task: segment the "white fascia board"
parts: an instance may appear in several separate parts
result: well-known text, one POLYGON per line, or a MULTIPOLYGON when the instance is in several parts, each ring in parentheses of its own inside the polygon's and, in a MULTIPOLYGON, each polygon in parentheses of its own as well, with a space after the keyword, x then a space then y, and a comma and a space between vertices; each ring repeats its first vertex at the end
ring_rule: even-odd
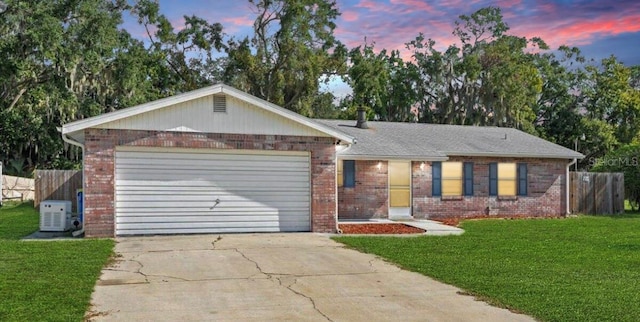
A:
POLYGON ((452 153, 448 152, 443 152, 450 156, 458 156, 481 157, 499 157, 522 158, 534 158, 557 159, 572 159, 576 158, 579 159, 583 159, 585 156, 579 153, 569 155, 547 154, 539 154, 517 153, 508 153, 482 152, 474 152, 464 153, 456 152, 452 153))
POLYGON ((266 110, 291 120, 319 131, 327 134, 333 137, 351 144, 355 144, 357 140, 353 137, 344 133, 337 131, 327 126, 318 123, 306 117, 289 110, 276 105, 239 90, 226 85, 222 85, 222 92, 236 98, 251 104, 261 107, 266 110))
POLYGON ((388 160, 400 160, 407 161, 405 160, 416 161, 447 161, 449 158, 445 156, 414 156, 392 155, 352 155, 338 154, 338 160, 366 160, 370 161, 381 160, 381 161, 388 160))
POLYGON ((115 111, 63 125, 62 130, 62 134, 66 134, 79 131, 96 126, 129 117, 148 112, 172 105, 222 92, 222 85, 218 84, 204 88, 168 97, 139 105, 115 111))

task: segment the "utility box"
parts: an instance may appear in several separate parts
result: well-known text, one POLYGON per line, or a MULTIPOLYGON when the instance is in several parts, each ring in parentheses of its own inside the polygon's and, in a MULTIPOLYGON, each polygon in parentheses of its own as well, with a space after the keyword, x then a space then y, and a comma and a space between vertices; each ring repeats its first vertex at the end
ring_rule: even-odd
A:
POLYGON ((41 202, 40 207, 40 231, 68 231, 71 227, 72 203, 71 201, 51 200, 41 202))
POLYGON ((81 189, 77 189, 76 193, 77 201, 77 208, 76 206, 77 212, 77 218, 82 224, 83 220, 83 203, 84 205, 83 198, 83 190, 81 189))

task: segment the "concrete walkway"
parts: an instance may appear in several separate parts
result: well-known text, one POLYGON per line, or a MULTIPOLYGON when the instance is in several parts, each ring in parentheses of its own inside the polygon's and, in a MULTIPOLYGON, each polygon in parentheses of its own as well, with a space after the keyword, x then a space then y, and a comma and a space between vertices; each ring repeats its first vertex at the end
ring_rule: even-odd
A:
POLYGON ((296 321, 534 321, 529 317, 513 313, 460 294, 458 289, 419 274, 402 270, 376 257, 346 248, 323 235, 305 233, 301 234, 245 234, 119 238, 116 246, 117 263, 104 269, 92 296, 92 307, 87 317, 93 321, 296 321))
POLYGON ((460 235, 464 233, 464 230, 460 228, 443 224, 437 221, 420 219, 413 219, 415 220, 400 221, 405 224, 423 229, 427 230, 426 231, 425 235, 460 235))

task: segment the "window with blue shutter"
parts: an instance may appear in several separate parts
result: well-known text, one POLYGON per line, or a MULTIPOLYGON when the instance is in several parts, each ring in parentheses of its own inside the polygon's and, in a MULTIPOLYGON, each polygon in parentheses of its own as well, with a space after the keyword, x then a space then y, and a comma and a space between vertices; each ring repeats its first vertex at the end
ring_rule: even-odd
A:
POLYGON ((473 196, 473 163, 471 162, 465 162, 464 165, 464 195, 467 196, 473 196))
POLYGON ((497 196, 498 188, 498 174, 497 163, 490 163, 489 166, 489 195, 492 196, 497 196))
POLYGON ((441 162, 433 162, 432 165, 432 196, 441 196, 441 183, 442 177, 441 162))
POLYGON ((346 188, 351 188, 355 187, 355 160, 343 160, 343 187, 346 188))
POLYGON ((527 164, 525 163, 519 163, 517 167, 517 176, 518 180, 517 184, 517 194, 520 196, 526 196, 528 192, 528 176, 527 164))

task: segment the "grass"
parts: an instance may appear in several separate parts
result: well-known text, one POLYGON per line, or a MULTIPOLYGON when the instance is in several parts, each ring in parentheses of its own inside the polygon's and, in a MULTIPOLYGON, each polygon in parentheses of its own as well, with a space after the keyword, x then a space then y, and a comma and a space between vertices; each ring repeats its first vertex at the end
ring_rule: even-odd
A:
POLYGON ((112 254, 114 241, 106 239, 69 240, 59 241, 23 241, 19 239, 38 229, 38 214, 31 203, 5 204, 0 210, 0 321, 82 321, 89 304, 91 293, 102 268, 107 262, 112 254))
POLYGON ((638 321, 640 314, 640 214, 627 214, 618 216, 586 216, 564 219, 466 221, 461 225, 467 232, 460 236, 427 236, 415 238, 380 237, 339 237, 334 239, 361 251, 378 255, 407 269, 412 270, 456 286, 492 304, 527 314, 544 321, 638 321))

